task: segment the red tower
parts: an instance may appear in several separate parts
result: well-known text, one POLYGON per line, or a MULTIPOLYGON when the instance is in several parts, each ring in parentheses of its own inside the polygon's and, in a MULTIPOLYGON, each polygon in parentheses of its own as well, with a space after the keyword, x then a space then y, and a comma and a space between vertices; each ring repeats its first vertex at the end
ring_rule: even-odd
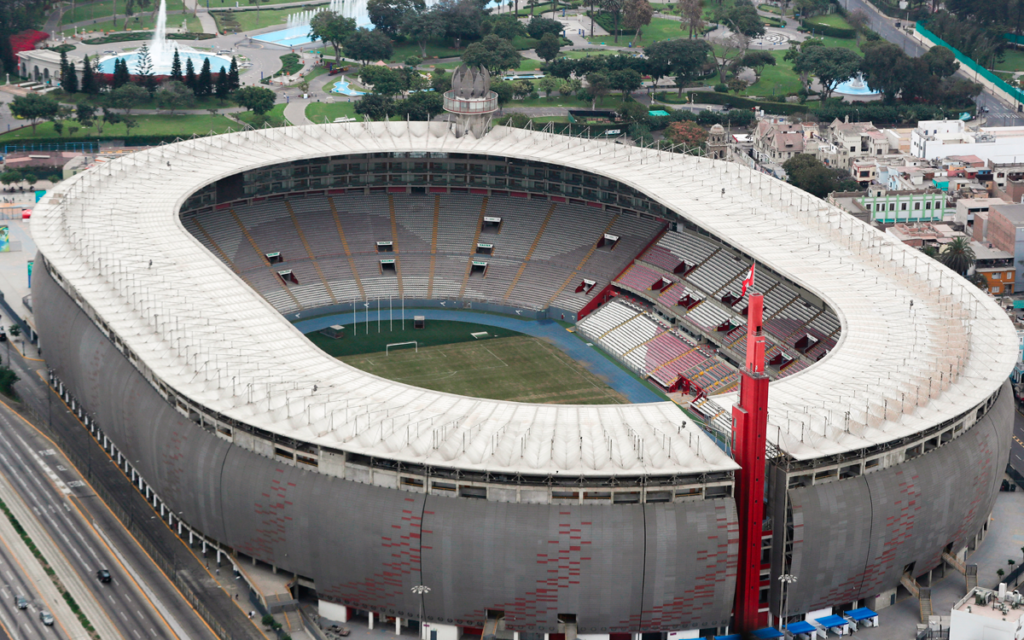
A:
POLYGON ((750 297, 747 314, 748 326, 745 368, 742 373, 740 388, 740 403, 733 408, 733 456, 739 467, 736 497, 740 530, 736 595, 733 616, 734 629, 738 631, 752 631, 758 628, 758 618, 762 540, 764 512, 767 405, 769 380, 764 371, 765 346, 762 328, 763 294, 753 293, 750 297))

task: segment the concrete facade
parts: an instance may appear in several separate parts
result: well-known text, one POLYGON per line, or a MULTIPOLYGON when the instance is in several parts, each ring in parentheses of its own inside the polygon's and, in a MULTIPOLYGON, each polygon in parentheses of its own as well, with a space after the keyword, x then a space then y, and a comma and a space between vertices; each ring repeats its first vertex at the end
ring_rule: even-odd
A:
POLYGON ((1024 257, 1024 204, 1013 205, 1005 203, 992 205, 989 211, 988 234, 988 240, 997 248, 1014 256, 1014 263, 1016 271, 1015 282, 1021 282, 1024 277, 1024 266, 1020 262, 1024 257))

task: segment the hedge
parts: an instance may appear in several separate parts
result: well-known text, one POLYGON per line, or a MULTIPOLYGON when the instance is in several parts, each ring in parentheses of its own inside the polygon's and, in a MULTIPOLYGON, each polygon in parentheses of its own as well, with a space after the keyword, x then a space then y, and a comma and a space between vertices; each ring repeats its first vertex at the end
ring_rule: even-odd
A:
MULTIPOLYGON (((126 146, 155 146, 165 143, 171 143, 178 139, 190 139, 192 135, 184 136, 127 136, 102 136, 67 139, 48 138, 6 139, 0 137, 0 150, 5 146, 57 145, 62 145, 66 143, 91 143, 96 144, 108 142, 119 142, 126 146)), ((243 126, 239 125, 235 131, 243 130, 243 126)), ((215 133, 224 133, 219 131, 215 133)))
MULTIPOLYGON (((755 107, 762 109, 769 113, 783 115, 806 112, 810 110, 809 106, 796 103, 778 103, 761 100, 754 100, 746 97, 712 92, 689 92, 686 96, 691 96, 694 103, 707 104, 728 105, 736 109, 749 109, 755 107)), ((657 99, 671 104, 682 104, 687 102, 686 97, 680 98, 674 93, 663 92, 656 94, 657 99)))
POLYGON ((813 22, 812 19, 803 21, 801 26, 805 31, 809 32, 813 30, 814 35, 818 35, 843 39, 854 39, 856 36, 856 31, 852 29, 842 28, 813 22))
MULTIPOLYGON (((153 31, 146 31, 144 32, 135 32, 115 34, 83 40, 83 44, 88 44, 92 45, 144 40, 151 40, 153 36, 153 31)), ((189 33, 181 33, 167 34, 167 39, 196 40, 202 40, 215 38, 217 34, 197 33, 187 32, 189 33)))

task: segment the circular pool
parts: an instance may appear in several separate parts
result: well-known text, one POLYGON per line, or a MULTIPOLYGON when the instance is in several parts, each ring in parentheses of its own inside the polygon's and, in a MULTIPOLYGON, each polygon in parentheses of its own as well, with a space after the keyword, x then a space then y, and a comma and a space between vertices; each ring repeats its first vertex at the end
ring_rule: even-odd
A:
MULTIPOLYGON (((197 75, 203 66, 204 60, 209 59, 212 73, 217 73, 222 70, 227 72, 231 62, 229 57, 179 48, 178 50, 183 74, 186 67, 186 60, 191 59, 197 75)), ((113 74, 115 61, 120 58, 126 60, 130 72, 135 73, 137 68, 138 60, 138 52, 132 52, 108 57, 99 62, 97 68, 100 73, 113 74)), ((153 55, 153 71, 156 76, 169 75, 171 71, 171 55, 166 61, 157 59, 153 55)))
POLYGON ((880 92, 874 90, 869 87, 862 74, 858 74, 857 76, 849 79, 844 82, 838 84, 834 90, 834 93, 838 94, 856 96, 869 96, 878 95, 880 92))

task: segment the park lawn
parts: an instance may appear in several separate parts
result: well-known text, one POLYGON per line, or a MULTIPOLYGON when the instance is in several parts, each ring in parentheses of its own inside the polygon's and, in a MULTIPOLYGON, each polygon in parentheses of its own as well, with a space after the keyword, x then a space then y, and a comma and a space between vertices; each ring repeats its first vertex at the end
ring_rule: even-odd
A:
MULTIPOLYGON (((123 14, 120 14, 116 22, 108 18, 89 25, 85 28, 78 28, 78 34, 91 32, 130 31, 140 31, 151 30, 155 28, 155 17, 137 14, 129 18, 127 26, 125 28, 123 14)), ((62 33, 67 36, 75 34, 75 28, 64 27, 62 33)), ((178 17, 176 22, 171 23, 175 26, 179 26, 181 17, 178 17)), ((170 16, 168 19, 170 23, 175 16, 170 16)))
MULTIPOLYGON (((310 82, 314 79, 329 72, 326 67, 316 67, 310 72, 302 77, 304 81, 310 82)), ((294 86, 298 84, 298 82, 293 85, 294 86)))
POLYGON ((824 37, 816 34, 815 38, 822 40, 826 47, 840 47, 849 49, 854 51, 859 55, 864 55, 858 43, 856 38, 847 39, 831 37, 824 37))
MULTIPOLYGON (((288 104, 282 103, 274 106, 270 111, 265 114, 267 121, 270 125, 275 127, 282 126, 286 126, 290 123, 284 118, 284 110, 288 104)), ((234 114, 237 119, 252 125, 256 114, 250 111, 234 114)))
POLYGON ((1003 60, 995 65, 995 70, 1008 71, 1024 71, 1024 51, 1008 48, 1004 52, 1003 60))
POLYGON ((252 11, 230 12, 212 12, 220 31, 231 30, 242 32, 267 27, 284 25, 288 16, 307 9, 300 7, 299 8, 252 11), (233 18, 238 24, 237 28, 230 24, 230 19, 225 22, 225 18, 233 18))
POLYGON ((792 11, 788 10, 784 13, 782 9, 778 7, 772 5, 766 4, 759 4, 757 7, 758 10, 779 15, 792 15, 792 11))
MULTIPOLYGON (((108 94, 100 94, 96 96, 90 96, 81 92, 69 95, 57 90, 52 94, 63 104, 89 104, 99 108, 110 105, 107 100, 108 94)), ((201 109, 222 108, 234 106, 234 102, 229 99, 222 102, 214 96, 207 96, 202 98, 197 98, 195 106, 191 109, 201 109)), ((155 98, 151 98, 141 102, 138 106, 133 108, 133 113, 149 110, 159 109, 155 98)))
POLYGON ((837 28, 852 29, 851 25, 847 21, 843 16, 837 13, 821 15, 806 19, 806 22, 810 24, 821 24, 837 28))
MULTIPOLYGON (((133 113, 131 118, 137 121, 138 125, 130 130, 130 136, 173 136, 186 137, 195 134, 204 135, 211 131, 221 133, 229 129, 238 130, 239 126, 224 116, 202 115, 137 115, 133 113)), ((44 122, 37 125, 35 133, 28 127, 0 135, 0 142, 8 142, 26 139, 50 138, 55 140, 82 139, 99 136, 107 138, 128 135, 126 127, 122 124, 113 125, 105 124, 101 135, 95 128, 82 128, 73 136, 68 135, 68 127, 77 125, 74 120, 64 121, 64 135, 58 136, 54 130, 52 122, 44 122)))
POLYGON ((777 62, 776 66, 765 66, 757 82, 747 87, 740 95, 752 95, 766 97, 774 96, 779 97, 798 92, 802 86, 797 74, 793 69, 793 63, 783 60, 786 51, 771 51, 777 62))
MULTIPOLYGON (((665 18, 652 18, 651 24, 644 27, 642 31, 642 40, 637 48, 642 48, 655 42, 685 37, 688 32, 682 28, 682 22, 665 18)), ((636 36, 620 35, 616 45, 614 33, 609 35, 588 37, 588 41, 594 44, 600 44, 610 46, 627 46, 634 40, 636 36)))
POLYGON ((346 117, 355 118, 360 120, 363 118, 355 113, 355 102, 337 102, 331 103, 315 102, 308 105, 305 112, 306 117, 314 123, 323 123, 325 119, 329 122, 333 122, 336 118, 346 117))
POLYGON ((198 17, 194 16, 191 14, 187 14, 186 19, 186 27, 190 33, 203 33, 203 28, 200 21, 198 17))
MULTIPOLYGON (((60 24, 65 25, 86 21, 111 17, 114 12, 115 0, 101 0, 97 2, 85 3, 79 3, 75 7, 64 12, 60 24)), ((168 12, 184 10, 184 0, 166 0, 166 8, 168 12)), ((117 3, 118 15, 123 19, 124 0, 117 3)), ((151 3, 146 12, 151 11, 155 12, 159 8, 159 3, 151 3)), ((168 22, 172 21, 173 17, 169 15, 168 22)))
MULTIPOLYGON (((460 57, 464 49, 455 49, 450 42, 442 41, 428 41, 426 48, 426 56, 425 60, 436 58, 460 57)), ((414 56, 422 58, 422 52, 419 46, 416 42, 409 41, 401 43, 395 43, 393 53, 389 61, 392 62, 403 62, 409 57, 414 56)))

